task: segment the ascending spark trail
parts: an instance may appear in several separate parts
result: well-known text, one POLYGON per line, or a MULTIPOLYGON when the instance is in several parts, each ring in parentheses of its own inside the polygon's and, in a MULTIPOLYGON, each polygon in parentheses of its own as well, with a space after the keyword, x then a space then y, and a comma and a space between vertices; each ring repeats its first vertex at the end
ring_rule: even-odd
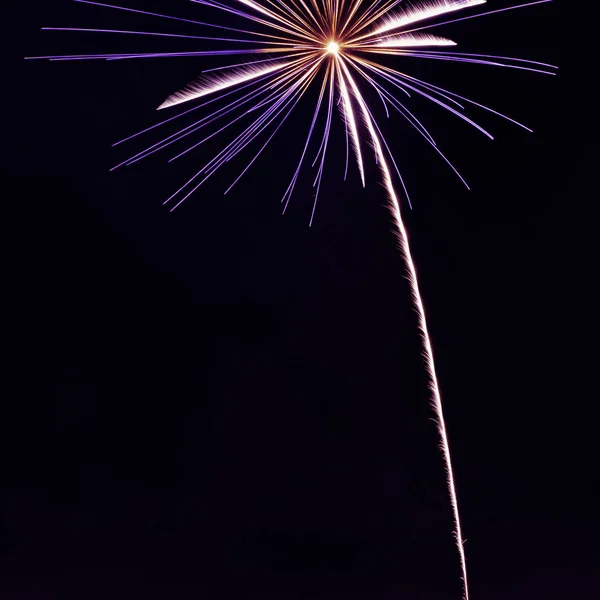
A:
POLYGON ((469 599, 466 563, 463 538, 449 444, 435 364, 425 311, 419 288, 417 274, 410 247, 408 235, 402 218, 400 205, 392 187, 388 168, 378 143, 378 151, 381 155, 380 163, 390 200, 390 210, 399 232, 398 236, 400 249, 404 256, 407 274, 413 301, 417 311, 419 327, 423 344, 425 349, 424 355, 430 386, 432 407, 436 416, 436 422, 446 469, 446 477, 453 513, 455 528, 454 532, 456 544, 460 559, 464 586, 464 594, 465 600, 469 599))
POLYGON ((314 198, 310 220, 312 224, 325 167, 327 153, 331 154, 330 134, 336 105, 346 126, 346 179, 350 150, 354 153, 361 181, 365 185, 365 156, 360 127, 365 128, 385 187, 401 255, 404 260, 424 351, 424 358, 452 509, 455 540, 460 559, 464 600, 469 598, 466 562, 450 450, 430 336, 407 233, 388 161, 392 164, 410 206, 406 185, 388 144, 357 81, 374 90, 390 118, 391 106, 415 129, 465 183, 464 179, 438 146, 426 127, 394 94, 424 98, 493 139, 492 134, 462 112, 467 104, 485 110, 531 132, 525 125, 489 107, 377 61, 393 56, 417 67, 422 60, 435 60, 441 64, 464 63, 501 67, 554 75, 552 65, 520 58, 439 50, 457 44, 448 38, 417 32, 469 19, 544 4, 552 0, 539 0, 440 22, 439 17, 484 4, 487 0, 414 0, 413 5, 399 0, 190 0, 210 13, 233 15, 239 28, 112 5, 90 0, 74 0, 80 4, 90 5, 200 28, 201 35, 125 29, 44 28, 48 30, 96 33, 140 39, 160 38, 190 44, 200 40, 215 47, 194 50, 92 54, 36 56, 54 61, 106 60, 110 61, 186 57, 230 57, 234 62, 205 70, 201 80, 169 96, 158 108, 166 109, 203 99, 199 104, 119 141, 117 146, 187 115, 193 121, 122 161, 111 170, 128 166, 176 144, 185 144, 169 161, 192 155, 208 140, 231 131, 232 125, 244 126, 240 132, 165 201, 173 211, 218 170, 229 164, 262 136, 266 138, 227 191, 246 173, 279 131, 314 81, 320 82, 320 92, 300 159, 281 201, 285 213, 316 131, 321 130, 321 110, 325 112, 323 132, 313 164, 317 169, 314 198), (194 117, 196 110, 213 104, 204 117, 194 117), (215 29, 233 33, 217 38, 215 29))
POLYGON ((416 269, 412 256, 407 232, 402 217, 400 205, 393 186, 389 169, 369 110, 358 87, 345 65, 340 58, 341 66, 352 88, 361 110, 377 155, 380 168, 389 199, 389 209, 397 228, 399 246, 405 260, 405 264, 413 302, 417 311, 419 327, 424 348, 424 355, 431 393, 431 399, 436 418, 437 427, 446 468, 447 482, 452 507, 455 526, 455 539, 460 558, 463 579, 465 600, 469 599, 467 574, 461 525, 450 451, 434 358, 425 311, 420 292, 416 269))

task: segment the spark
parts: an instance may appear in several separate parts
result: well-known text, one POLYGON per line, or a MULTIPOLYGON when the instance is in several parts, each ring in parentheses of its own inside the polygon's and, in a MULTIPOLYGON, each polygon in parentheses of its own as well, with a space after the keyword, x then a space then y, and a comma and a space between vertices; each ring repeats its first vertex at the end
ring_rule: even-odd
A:
POLYGON ((159 110, 180 104, 186 102, 245 83, 263 75, 267 75, 276 71, 283 69, 291 63, 283 62, 285 63, 274 63, 268 64, 259 68, 251 66, 244 67, 233 70, 229 74, 222 76, 212 76, 205 79, 204 81, 189 85, 186 89, 175 93, 168 97, 158 108, 159 110))
POLYGON ((423 34, 406 34, 388 38, 373 44, 373 47, 378 48, 412 48, 424 46, 456 46, 457 44, 451 40, 441 37, 423 34))
POLYGON ((114 169, 136 162, 194 136, 207 126, 217 129, 179 151, 170 161, 193 152, 202 143, 247 120, 246 126, 166 201, 175 210, 209 178, 265 134, 267 138, 226 191, 240 180, 283 126, 313 82, 320 82, 320 92, 299 162, 282 199, 285 213, 323 112, 326 117, 313 167, 318 164, 310 224, 314 217, 326 161, 334 110, 337 105, 346 129, 346 178, 350 151, 354 155, 363 187, 366 183, 363 149, 366 142, 372 149, 385 187, 399 249, 403 258, 422 341, 432 409, 435 416, 453 516, 455 542, 459 556, 464 600, 469 598, 466 559, 449 443, 429 330, 407 232, 388 159, 392 164, 410 206, 406 185, 362 88, 375 90, 389 118, 391 106, 414 127, 466 185, 465 180, 440 149, 428 130, 394 94, 397 89, 411 99, 411 93, 425 98, 493 139, 492 135, 464 113, 464 103, 480 108, 531 132, 525 125, 487 106, 378 62, 381 57, 392 56, 403 59, 422 59, 493 66, 554 75, 556 66, 520 58, 433 50, 428 48, 456 46, 452 39, 416 32, 470 19, 543 4, 553 0, 541 0, 453 18, 442 22, 436 19, 485 4, 487 0, 437 0, 415 1, 398 9, 401 0, 190 0, 209 12, 233 15, 240 27, 230 27, 211 20, 200 21, 88 0, 73 0, 78 3, 125 12, 195 28, 194 34, 216 29, 235 33, 222 37, 167 32, 48 27, 44 30, 125 36, 196 40, 213 43, 215 48, 194 51, 31 56, 56 61, 103 60, 134 60, 159 58, 247 56, 242 62, 206 69, 201 79, 172 94, 157 108, 164 110, 210 96, 206 101, 116 142, 115 147, 211 104, 217 104, 213 111, 120 162, 114 169))
MULTIPOLYGON (((440 0, 442 1, 420 3, 411 8, 389 16, 384 18, 382 24, 375 29, 375 33, 378 34, 405 27, 410 24, 422 21, 448 13, 486 3, 486 0, 440 0)), ((366 34, 366 38, 370 34, 366 34)))

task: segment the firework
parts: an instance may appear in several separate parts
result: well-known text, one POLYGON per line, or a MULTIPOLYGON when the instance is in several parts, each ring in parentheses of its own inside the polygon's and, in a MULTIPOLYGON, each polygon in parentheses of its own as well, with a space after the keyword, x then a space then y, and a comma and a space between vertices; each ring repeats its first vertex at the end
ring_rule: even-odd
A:
POLYGON ((215 14, 226 13, 243 25, 238 28, 86 0, 73 0, 81 3, 199 27, 199 32, 219 31, 219 35, 188 35, 162 32, 48 27, 43 29, 186 39, 214 43, 215 49, 192 52, 166 52, 32 57, 54 60, 123 60, 184 57, 245 56, 228 66, 205 70, 201 79, 172 94, 158 108, 162 110, 193 102, 193 107, 116 143, 115 147, 140 135, 205 107, 208 114, 116 165, 113 169, 133 164, 195 134, 210 125, 218 128, 171 158, 171 162, 187 154, 211 138, 246 120, 251 121, 166 201, 172 211, 183 203, 211 176, 258 139, 267 138, 226 192, 234 186, 261 154, 314 82, 321 87, 314 113, 297 166, 281 201, 286 211, 312 139, 320 146, 312 167, 317 166, 314 201, 310 221, 312 225, 322 180, 334 110, 340 110, 346 132, 346 178, 351 152, 364 187, 365 183, 365 146, 370 146, 384 182, 400 250, 404 259, 422 340, 431 396, 445 466, 454 522, 454 533, 462 572, 464 599, 468 600, 467 570, 450 451, 430 337, 416 272, 393 179, 399 182, 409 205, 409 197, 399 170, 363 92, 365 86, 376 91, 388 117, 390 107, 399 113, 449 165, 464 184, 468 185, 437 145, 432 135, 397 96, 399 92, 410 98, 411 93, 428 99, 492 139, 491 134, 464 113, 466 103, 479 107, 530 131, 525 125, 482 104, 378 62, 384 56, 480 64, 554 75, 556 67, 525 59, 431 49, 456 46, 454 41, 422 31, 446 24, 552 1, 544 0, 457 17, 440 22, 439 17, 485 4, 487 0, 432 0, 408 4, 398 0, 189 0, 215 14), (316 128, 320 114, 325 113, 325 124, 319 140, 316 128), (212 106, 227 97, 229 102, 214 110, 212 106))

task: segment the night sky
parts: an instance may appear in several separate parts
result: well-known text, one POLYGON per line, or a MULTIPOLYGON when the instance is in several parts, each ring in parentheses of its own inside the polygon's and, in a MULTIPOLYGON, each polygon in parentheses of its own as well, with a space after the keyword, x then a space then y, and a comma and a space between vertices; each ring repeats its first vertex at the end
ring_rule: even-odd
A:
MULTIPOLYGON (((221 136, 171 165, 168 151, 113 174, 107 169, 159 139, 150 135, 113 149, 111 143, 157 122, 156 106, 218 60, 197 58, 78 63, 23 62, 22 56, 88 52, 204 49, 196 40, 137 40, 115 35, 40 32, 41 25, 153 30, 203 35, 194 27, 56 0, 34 0, 4 25, 15 59, 4 72, 2 162, 3 205, 9 209, 6 279, 9 374, 3 398, 0 516, 0 600, 167 598, 442 600, 460 599, 459 562, 451 534, 452 521, 414 315, 377 170, 367 150, 367 188, 361 188, 356 167, 343 183, 345 144, 342 123, 336 115, 321 196, 311 229, 312 171, 306 166, 287 213, 282 217, 280 201, 300 154, 318 90, 312 89, 287 125, 232 192, 222 195, 254 152, 235 161, 172 214, 161 204, 229 139, 221 136)), ((497 137, 493 142, 426 100, 409 103, 472 186, 469 193, 425 142, 395 114, 387 123, 380 105, 373 104, 411 192, 413 211, 403 204, 432 334, 455 469, 473 599, 587 600, 600 598, 598 441, 596 248, 597 158, 590 120, 595 99, 588 90, 586 59, 575 61, 564 35, 567 8, 556 3, 433 29, 459 42, 459 51, 519 56, 562 66, 558 78, 474 65, 395 59, 408 72, 494 107, 534 128, 533 135, 478 109, 468 112, 497 137)), ((236 20, 182 0, 132 0, 126 5, 236 26, 236 20)))

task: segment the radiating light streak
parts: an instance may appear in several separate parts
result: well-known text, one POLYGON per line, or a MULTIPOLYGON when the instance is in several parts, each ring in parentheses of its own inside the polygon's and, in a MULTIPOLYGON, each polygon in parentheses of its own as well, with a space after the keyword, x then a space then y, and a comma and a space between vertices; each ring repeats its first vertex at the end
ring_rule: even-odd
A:
POLYGON ((465 114, 465 106, 460 101, 482 109, 531 132, 525 125, 487 106, 379 62, 382 57, 412 58, 500 67, 554 75, 556 67, 543 62, 504 56, 434 50, 430 48, 456 45, 451 39, 417 32, 474 18, 549 3, 543 0, 481 12, 441 22, 438 17, 484 4, 485 0, 301 0, 191 0, 194 4, 231 15, 257 29, 245 29, 87 0, 73 0, 78 3, 178 23, 180 27, 218 29, 242 34, 241 38, 116 29, 44 28, 49 30, 129 35, 132 41, 142 35, 228 44, 221 49, 171 52, 142 52, 40 56, 51 61, 116 60, 249 56, 245 61, 204 70, 202 79, 170 95, 158 108, 165 109, 202 99, 205 101, 115 143, 115 147, 212 104, 211 111, 113 167, 129 166, 185 140, 188 144, 169 160, 194 155, 196 149, 210 139, 228 132, 247 117, 251 122, 164 202, 174 210, 192 195, 208 178, 239 156, 264 134, 268 136, 225 192, 229 191, 261 156, 275 135, 280 132, 314 81, 320 81, 320 90, 302 153, 282 199, 283 213, 287 210, 317 127, 324 127, 313 165, 318 165, 314 180, 315 194, 310 219, 312 225, 330 144, 334 109, 337 105, 344 122, 346 142, 345 180, 351 151, 355 156, 361 181, 365 186, 365 165, 362 151, 364 130, 383 180, 418 319, 431 395, 453 515, 454 534, 460 561, 464 600, 468 600, 469 592, 463 539, 449 445, 429 332, 409 241, 388 161, 392 163, 409 205, 408 191, 392 152, 358 82, 373 88, 390 118, 389 104, 415 129, 467 185, 465 180, 438 147, 431 133, 394 94, 398 90, 412 100, 411 92, 449 112, 493 139, 489 132, 465 114), (200 140, 191 137, 210 127, 200 140), (268 55, 266 59, 249 60, 256 54, 268 55))
MULTIPOLYGON (((118 6, 95 2, 88 0, 73 0, 74 2, 108 8, 114 9, 126 12, 134 13, 143 15, 159 17, 164 19, 187 23, 205 27, 231 31, 252 35, 264 37, 277 37, 268 34, 224 26, 211 23, 187 19, 151 12, 118 6)), ((285 38, 277 38, 281 40, 285 38)))
POLYGON ((420 3, 414 7, 400 12, 401 13, 384 18, 382 24, 376 28, 374 32, 369 35, 375 35, 402 28, 413 23, 425 20, 448 13, 486 3, 486 0, 439 0, 435 1, 420 3))
MULTIPOLYGON (((219 109, 200 120, 159 142, 112 168, 111 171, 126 164, 131 165, 154 153, 167 147, 213 122, 218 118, 235 110, 241 106, 250 102, 256 99, 274 85, 278 86, 286 82, 293 75, 287 74, 275 79, 262 85, 257 89, 245 95, 226 106, 219 109)), ((270 73, 256 79, 248 85, 269 77, 270 73)), ((206 140, 202 140, 193 147, 196 147, 206 140)), ((216 99, 222 98, 229 94, 225 94, 216 99)), ((243 88, 236 88, 237 91, 243 88)), ((237 120, 245 115, 241 115, 237 120)))
MULTIPOLYGON (((322 157, 315 181, 313 185, 316 189, 309 225, 311 225, 314 218, 318 198, 322 179, 325 158, 328 145, 334 100, 334 92, 335 88, 334 79, 334 75, 335 71, 333 65, 329 65, 329 69, 328 69, 330 77, 329 88, 329 96, 327 118, 321 153, 322 157)), ((338 56, 336 52, 334 56, 338 56)))
POLYGON ((158 108, 162 109, 203 97, 212 93, 221 91, 228 88, 246 83, 249 81, 282 69, 290 65, 288 62, 283 63, 269 63, 268 65, 260 67, 241 67, 223 76, 210 76, 203 81, 192 84, 187 88, 181 91, 175 93, 168 97, 158 108))
POLYGON ((188 39, 199 40, 223 42, 231 43, 232 42, 276 46, 280 48, 292 47, 296 47, 297 43, 286 41, 268 41, 247 39, 231 38, 224 38, 205 36, 197 36, 178 34, 174 34, 159 32, 150 32, 123 30, 84 28, 49 27, 45 27, 41 30, 48 31, 81 32, 88 33, 102 33, 147 36, 188 39))
POLYGON ((536 61, 521 59, 521 58, 501 56, 483 54, 465 53, 428 50, 427 54, 436 54, 458 56, 481 58, 490 58, 498 60, 514 61, 526 64, 530 64, 547 67, 553 69, 559 68, 555 65, 536 61))
MULTIPOLYGON (((399 81, 400 84, 405 86, 409 89, 439 105, 460 118, 478 130, 490 139, 493 140, 493 136, 486 130, 474 121, 433 96, 404 81, 399 81)), ((374 65, 374 63, 356 57, 352 59, 368 68, 371 68, 383 77, 392 80, 392 81, 397 79, 395 71, 387 67, 380 65, 374 65)))
POLYGON ((519 65, 508 64, 504 64, 497 62, 485 60, 472 59, 452 56, 444 56, 437 54, 432 54, 428 52, 404 52, 403 57, 424 58, 434 60, 462 63, 466 63, 483 65, 494 66, 511 69, 526 71, 548 75, 556 75, 556 73, 550 71, 532 68, 519 65))
POLYGON ((285 213, 301 168, 305 156, 307 151, 319 112, 327 84, 327 79, 324 78, 322 84, 320 93, 311 124, 308 133, 305 145, 295 172, 289 185, 281 201, 284 205, 283 212, 285 213))
MULTIPOLYGON (((240 67, 253 66, 267 62, 271 62, 274 60, 272 58, 268 58, 255 61, 250 61, 248 62, 235 64, 216 67, 209 69, 204 69, 202 72, 203 74, 211 72, 220 71, 240 67)), ((292 57, 299 56, 306 53, 306 51, 295 54, 289 54, 288 57, 292 57)))
POLYGON ((556 1, 554 0, 538 0, 533 2, 528 3, 480 13, 474 15, 453 19, 452 20, 423 26, 415 29, 410 29, 404 33, 411 33, 413 32, 454 23, 460 22, 494 14, 498 14, 517 9, 525 8, 556 1))
POLYGON ((25 60, 39 60, 43 59, 55 61, 84 60, 104 59, 109 60, 121 60, 143 58, 143 59, 160 58, 169 58, 223 56, 241 55, 250 54, 283 53, 298 51, 303 49, 300 45, 293 49, 285 48, 274 48, 222 50, 206 51, 170 52, 142 53, 130 53, 126 54, 122 53, 104 54, 72 55, 55 55, 26 57, 25 60))
POLYGON ((417 35, 409 34, 386 38, 382 41, 378 41, 370 47, 377 48, 406 48, 426 46, 457 46, 456 42, 446 38, 423 34, 417 35))

